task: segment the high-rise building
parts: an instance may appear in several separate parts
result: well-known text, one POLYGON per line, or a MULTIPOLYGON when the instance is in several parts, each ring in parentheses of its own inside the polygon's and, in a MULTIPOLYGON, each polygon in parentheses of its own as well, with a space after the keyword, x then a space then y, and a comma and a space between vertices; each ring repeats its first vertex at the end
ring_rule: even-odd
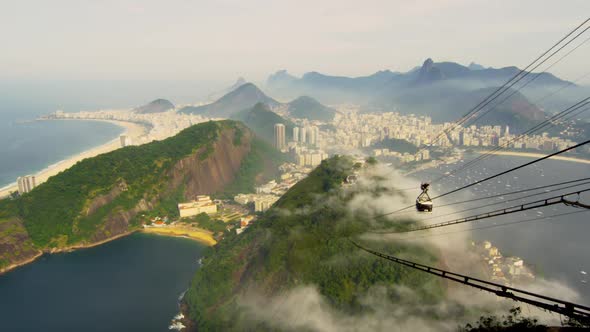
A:
POLYGON ((298 142, 299 140, 299 127, 294 127, 293 130, 293 136, 292 140, 295 142, 298 142))
POLYGON ((125 147, 131 145, 131 141, 130 137, 129 137, 125 135, 120 135, 120 141, 121 147, 125 147))
POLYGON ((306 143, 306 141, 307 131, 305 127, 301 127, 303 128, 300 128, 300 142, 302 143, 306 143))
POLYGON ((509 136, 510 134, 509 130, 509 126, 506 126, 504 136, 509 136))
POLYGON ((283 150, 284 149, 286 145, 285 134, 285 128, 284 124, 278 123, 274 125, 274 143, 275 147, 279 150, 283 150))
POLYGON ((315 137, 315 132, 313 129, 313 127, 306 127, 306 132, 308 137, 307 138, 307 143, 311 145, 315 145, 316 140, 315 137))
POLYGON ((30 192, 36 185, 36 183, 35 176, 31 175, 26 175, 28 176, 18 177, 17 180, 18 190, 19 194, 23 195, 22 194, 30 192))
POLYGON ((316 147, 319 146, 319 138, 320 132, 319 134, 319 129, 317 126, 313 126, 312 125, 311 130, 313 134, 313 142, 309 142, 312 144, 316 146, 316 147))

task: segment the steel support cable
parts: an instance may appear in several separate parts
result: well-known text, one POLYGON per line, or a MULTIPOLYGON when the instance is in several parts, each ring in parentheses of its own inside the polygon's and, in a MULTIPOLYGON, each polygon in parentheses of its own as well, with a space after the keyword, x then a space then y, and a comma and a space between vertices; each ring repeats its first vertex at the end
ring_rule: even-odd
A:
MULTIPOLYGON (((534 81, 542 74, 547 70, 556 64, 560 62, 563 58, 572 52, 568 52, 565 56, 559 59, 547 68, 542 72, 538 73, 530 80, 514 90, 509 96, 498 103, 489 108, 481 114, 474 118, 471 122, 472 123, 483 117, 491 111, 497 106, 509 99, 523 88, 534 81)), ((516 81, 505 89, 504 92, 509 90, 510 88, 530 74, 537 68, 556 54, 584 33, 590 29, 590 26, 585 28, 585 29, 555 51, 547 58, 545 59, 516 81)), ((488 105, 492 100, 482 107, 482 108, 488 105)), ((581 43, 578 47, 582 45, 581 43)), ((574 50, 578 48, 576 47, 574 50)))
POLYGON ((434 180, 432 183, 440 181, 448 176, 453 175, 463 170, 471 168, 472 165, 482 160, 494 155, 495 152, 505 148, 523 138, 527 135, 545 128, 548 126, 554 126, 556 121, 572 113, 581 109, 581 111, 573 115, 576 116, 588 110, 586 106, 590 105, 590 96, 565 110, 538 124, 525 132, 505 143, 481 155, 449 173, 434 180))
POLYGON ((479 230, 483 230, 502 227, 510 226, 518 224, 532 222, 537 221, 537 222, 558 217, 576 214, 585 213, 589 213, 590 210, 583 210, 557 214, 548 216, 538 217, 515 221, 507 222, 503 223, 471 228, 452 231, 444 232, 431 233, 418 236, 398 238, 400 240, 405 240, 405 241, 447 235, 467 232, 479 230))
MULTIPOLYGON (((491 98, 495 98, 501 94, 501 90, 524 73, 531 73, 527 71, 528 69, 548 54, 555 48, 588 22, 590 21, 590 18, 588 18, 567 34, 547 50, 512 77, 481 102, 474 107, 465 114, 457 122, 463 123, 466 119, 470 117, 473 113, 478 111, 481 105, 488 101, 491 98)), ((441 137, 451 131, 447 130, 443 130, 440 134, 436 136, 433 142, 437 142, 441 137)))
MULTIPOLYGON (((521 190, 503 193, 489 196, 481 197, 476 198, 462 201, 447 203, 448 204, 439 205, 438 208, 443 207, 461 204, 490 199, 504 196, 508 196, 521 193, 558 186, 568 184, 590 180, 590 177, 585 178, 547 185, 536 187, 523 189, 521 190)), ((391 212, 380 214, 373 217, 373 218, 377 218, 386 216, 406 211, 414 207, 416 205, 412 204, 401 209, 391 212)), ((584 183, 590 183, 589 181, 584 183)), ((565 189, 564 187, 560 189, 565 189)), ((555 190, 560 190, 559 188, 555 190)))
MULTIPOLYGON (((502 100, 494 105, 482 114, 472 121, 474 122, 481 118, 501 104, 505 102, 518 92, 529 84, 536 80, 541 75, 564 59, 566 57, 590 40, 590 37, 589 37, 568 52, 556 61, 546 68, 545 68, 543 72, 537 74, 530 80, 523 85, 513 91, 512 93, 502 100)), ((568 87, 574 83, 569 81, 565 86, 550 94, 540 99, 543 100, 568 87)), ((505 144, 505 147, 509 146, 514 140, 518 140, 525 136, 522 133, 520 136, 505 144)), ((589 29, 590 27, 589 26, 571 40, 568 43, 574 40, 589 29)), ((444 176, 432 182, 434 182, 441 180, 439 179, 443 179, 447 176, 444 176)), ((583 75, 579 78, 576 81, 586 76, 590 73, 583 75)), ((561 46, 561 48, 555 52, 557 52, 568 44, 561 46)), ((478 162, 478 160, 472 160, 473 163, 478 162)), ((451 131, 455 129, 458 126, 455 126, 451 131)), ((462 169, 468 165, 463 165, 462 169)), ((450 174, 454 174, 457 172, 453 172, 450 174)), ((487 158, 487 156, 482 158, 483 159, 487 158)), ((581 113, 587 110, 583 110, 581 113)), ((497 151, 498 149, 492 150, 497 151)), ((537 65, 535 68, 539 66, 537 65)))
POLYGON ((545 156, 526 163, 510 169, 496 174, 474 182, 469 184, 450 191, 434 197, 431 199, 434 200, 446 196, 484 182, 492 179, 523 168, 544 160, 548 159, 552 157, 563 153, 580 147, 590 143, 590 139, 585 141, 577 144, 561 150, 545 156))
MULTIPOLYGON (((443 197, 468 188, 492 179, 506 174, 533 164, 550 158, 573 149, 575 149, 584 145, 590 143, 590 140, 588 140, 583 142, 567 148, 534 160, 530 162, 521 165, 477 181, 442 194, 431 198, 433 200, 443 197)), ((390 212, 381 214, 373 217, 376 218, 381 217, 401 212, 409 209, 415 206, 413 205, 407 205, 409 206, 390 212)))
MULTIPOLYGON (((437 208, 445 207, 455 205, 467 203, 484 200, 506 196, 514 195, 515 194, 524 193, 547 188, 569 184, 579 182, 590 181, 590 177, 585 178, 546 185, 537 187, 529 188, 524 189, 515 191, 507 192, 489 196, 480 197, 472 199, 467 200, 448 203, 446 204, 438 205, 437 208)), ((381 216, 390 215, 394 213, 389 213, 384 215, 379 215, 381 216)), ((556 189, 554 190, 560 190, 565 188, 556 189)), ((590 182, 584 182, 589 184, 590 182)))
POLYGON ((352 244, 358 248, 370 254, 402 265, 428 273, 436 276, 463 284, 485 291, 490 292, 498 296, 533 305, 549 311, 569 316, 581 322, 590 323, 590 307, 585 306, 535 293, 499 284, 437 268, 388 255, 362 246, 350 239, 349 240, 352 244))
POLYGON ((590 105, 590 97, 587 97, 582 100, 536 125, 512 139, 475 158, 446 174, 439 177, 430 182, 435 183, 459 172, 471 168, 475 164, 493 155, 495 152, 505 148, 517 141, 525 137, 525 136, 540 130, 548 126, 554 126, 553 122, 556 121, 581 109, 582 111, 575 114, 580 114, 588 110, 588 108, 582 109, 590 105))
MULTIPOLYGON (((521 90, 523 88, 542 74, 543 72, 536 74, 536 76, 522 86, 516 89, 506 98, 500 102, 489 108, 481 114, 475 117, 477 113, 481 111, 493 101, 520 81, 532 73, 532 71, 536 69, 576 39, 585 32, 590 29, 590 26, 589 26, 554 52, 548 57, 538 64, 534 66, 531 70, 526 72, 515 81, 506 86, 501 87, 502 91, 492 98, 484 103, 481 103, 476 106, 477 110, 470 115, 461 119, 453 124, 450 129, 448 128, 433 141, 436 142, 442 137, 447 135, 466 122, 474 118, 471 123, 476 121, 493 110, 497 106, 505 101, 521 90)), ((562 60, 560 59, 556 63, 562 60)))
POLYGON ((540 208, 559 204, 570 205, 574 205, 577 207, 584 207, 585 205, 576 201, 572 201, 565 199, 566 196, 575 195, 590 191, 590 188, 581 190, 560 195, 544 199, 496 210, 471 216, 454 219, 438 223, 415 227, 405 230, 386 231, 386 230, 378 231, 380 230, 368 231, 371 233, 383 234, 406 233, 431 229, 477 221, 494 217, 540 208))
POLYGON ((470 211, 481 209, 485 207, 499 205, 517 201, 528 198, 542 195, 546 195, 550 193, 563 190, 588 184, 590 184, 590 181, 584 182, 568 186, 561 188, 557 188, 552 190, 523 196, 508 200, 504 201, 500 201, 486 204, 485 206, 481 206, 469 208, 441 215, 435 216, 429 218, 421 219, 421 221, 425 221, 457 214, 470 211))

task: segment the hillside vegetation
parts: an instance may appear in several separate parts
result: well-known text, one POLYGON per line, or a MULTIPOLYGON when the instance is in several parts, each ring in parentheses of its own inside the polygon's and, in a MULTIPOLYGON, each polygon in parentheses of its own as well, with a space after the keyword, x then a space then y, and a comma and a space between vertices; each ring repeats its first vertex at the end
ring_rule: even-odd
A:
POLYGON ((256 180, 262 181, 275 174, 261 174, 267 170, 276 168, 281 160, 280 154, 258 138, 243 124, 233 121, 206 122, 188 128, 173 137, 139 146, 131 146, 81 161, 69 169, 53 177, 32 191, 15 200, 0 200, 0 230, 5 235, 0 246, 0 268, 17 260, 12 239, 22 239, 23 249, 29 249, 31 243, 38 249, 46 250, 95 243, 129 231, 140 226, 143 221, 153 215, 176 217, 178 213, 176 205, 179 201, 191 199, 198 194, 222 195, 239 191, 252 191, 256 180))
POLYGON ((376 142, 366 149, 370 152, 373 149, 388 149, 391 151, 395 151, 401 153, 406 153, 415 154, 418 150, 417 146, 403 139, 388 138, 381 141, 376 142))
MULTIPOLYGON (((265 322, 249 319, 239 303, 243 303, 247 293, 255 292, 268 301, 299 286, 314 285, 331 306, 347 314, 357 314, 369 309, 361 299, 374 285, 388 288, 388 295, 395 302, 393 287, 402 286, 414 289, 425 305, 437 301, 444 294, 440 282, 429 276, 361 253, 350 243, 349 238, 364 233, 370 226, 367 215, 360 212, 350 213, 345 204, 356 194, 341 190, 341 183, 352 170, 352 162, 344 157, 334 157, 325 161, 306 178, 295 185, 268 211, 242 234, 227 237, 207 253, 202 268, 198 270, 185 297, 187 311, 197 330, 275 330, 265 322)), ((436 264, 437 258, 426 248, 392 242, 386 242, 373 246, 391 253, 413 258, 428 264, 436 264)), ((274 310, 270 307, 259 310, 274 310)))
POLYGON ((270 110, 268 106, 262 103, 258 103, 252 107, 237 113, 232 118, 243 122, 260 137, 266 140, 267 142, 272 143, 274 138, 274 124, 281 123, 285 125, 286 135, 288 141, 291 137, 292 130, 296 125, 290 121, 285 119, 276 113, 270 110))

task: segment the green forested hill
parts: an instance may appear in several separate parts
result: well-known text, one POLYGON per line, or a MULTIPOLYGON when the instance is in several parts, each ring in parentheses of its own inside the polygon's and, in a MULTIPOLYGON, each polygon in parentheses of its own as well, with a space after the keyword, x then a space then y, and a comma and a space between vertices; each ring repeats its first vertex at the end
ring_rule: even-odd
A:
POLYGON ((140 226, 141 222, 152 215, 157 215, 174 217, 178 213, 176 205, 180 200, 190 199, 199 194, 223 195, 226 191, 252 190, 256 179, 264 170, 276 168, 281 160, 280 154, 259 139, 243 124, 233 121, 220 121, 199 124, 188 128, 173 137, 139 146, 131 146, 81 161, 69 169, 56 175, 32 191, 15 200, 0 200, 0 225, 13 225, 0 228, 0 268, 14 262, 10 259, 17 241, 7 241, 12 234, 29 237, 36 248, 46 250, 93 243, 107 239, 140 226), (27 229, 16 232, 15 227, 27 229))
POLYGON ((237 113, 232 117, 235 119, 241 121, 247 125, 251 129, 260 137, 271 143, 273 142, 274 132, 274 124, 281 123, 285 125, 286 135, 288 141, 291 137, 292 130, 295 125, 290 121, 285 119, 276 113, 270 110, 266 104, 258 103, 252 107, 237 113))
MULTIPOLYGON (((443 295, 440 282, 427 275, 360 253, 350 242, 348 238, 360 235, 370 227, 368 216, 361 213, 351 213, 345 205, 355 193, 344 194, 341 190, 341 183, 351 171, 352 162, 344 157, 335 157, 325 161, 306 178, 292 188, 265 214, 242 234, 228 237, 211 249, 194 278, 185 299, 188 313, 198 330, 273 330, 264 322, 247 319, 238 304, 246 292, 255 290, 268 301, 298 286, 314 285, 333 307, 347 314, 354 314, 368 309, 361 299, 371 287, 379 285, 388 288, 401 285, 415 290, 425 304, 433 303, 443 295)), ((381 242, 372 246, 386 252, 416 259, 423 263, 436 264, 437 258, 425 248, 397 242, 381 242)))
POLYGON ((324 106, 316 100, 308 96, 301 96, 287 104, 288 106, 288 111, 290 115, 296 118, 303 118, 311 120, 332 121, 336 113, 334 109, 324 106))
POLYGON ((376 142, 366 149, 369 153, 373 149, 384 149, 384 148, 401 153, 407 153, 414 154, 418 152, 419 150, 415 145, 406 140, 402 139, 388 138, 381 141, 376 142))

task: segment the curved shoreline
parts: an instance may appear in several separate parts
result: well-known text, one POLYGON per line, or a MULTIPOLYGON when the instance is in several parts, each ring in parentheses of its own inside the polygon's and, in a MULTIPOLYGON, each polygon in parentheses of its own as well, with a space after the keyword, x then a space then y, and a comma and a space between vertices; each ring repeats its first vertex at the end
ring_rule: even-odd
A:
MULTIPOLYGON (((68 169, 83 159, 94 157, 101 154, 113 151, 120 148, 120 141, 118 137, 103 144, 94 147, 87 150, 71 156, 63 160, 48 166, 35 174, 37 186, 45 182, 48 178, 68 169)), ((140 124, 122 121, 110 120, 76 120, 77 121, 88 121, 109 122, 125 129, 121 135, 127 135, 134 141, 138 141, 139 137, 145 136, 147 133, 147 128, 140 124)), ((15 182, 0 189, 0 199, 9 196, 11 192, 19 190, 15 182)), ((45 121, 55 121, 57 120, 42 120, 45 121)), ((61 118, 57 121, 63 121, 61 118)))
POLYGON ((143 228, 140 232, 148 234, 153 234, 165 236, 187 238, 192 240, 197 241, 208 246, 214 246, 217 242, 213 237, 213 233, 205 230, 189 229, 175 227, 171 227, 159 228, 151 227, 149 228, 143 228))
POLYGON ((137 232, 142 233, 159 235, 162 236, 186 238, 198 242, 207 246, 213 246, 218 242, 213 238, 212 233, 204 230, 187 230, 179 228, 162 229, 158 228, 143 229, 134 229, 100 241, 88 244, 78 244, 58 249, 44 250, 38 250, 37 254, 21 262, 15 263, 0 269, 0 275, 7 273, 19 267, 32 263, 45 254, 54 254, 71 252, 77 250, 86 249, 96 247, 104 244, 133 234, 137 232))
MULTIPOLYGON (((547 154, 528 152, 504 151, 490 151, 483 150, 479 151, 476 151, 476 153, 481 154, 489 154, 505 156, 512 156, 530 158, 539 158, 546 157, 547 154)), ((555 160, 566 161, 586 164, 590 164, 590 160, 586 159, 572 157, 560 156, 555 156, 548 159, 555 160)))

